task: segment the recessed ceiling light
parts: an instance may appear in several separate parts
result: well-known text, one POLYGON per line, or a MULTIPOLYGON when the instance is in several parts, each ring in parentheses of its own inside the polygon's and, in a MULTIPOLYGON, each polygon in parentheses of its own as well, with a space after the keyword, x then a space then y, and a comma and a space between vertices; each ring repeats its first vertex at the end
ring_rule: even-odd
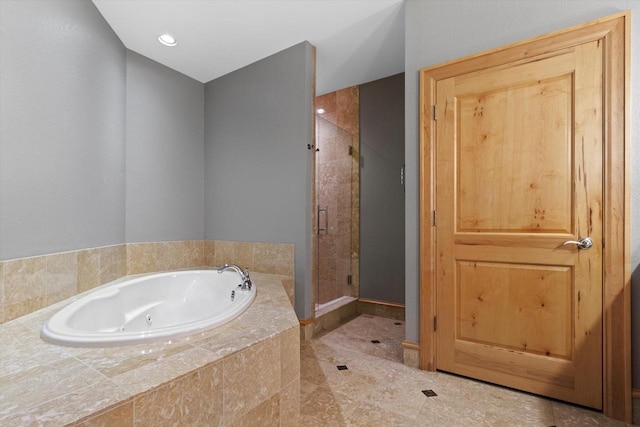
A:
POLYGON ((325 110, 321 108, 320 108, 315 111, 319 114, 321 114, 325 113, 325 110))
POLYGON ((164 45, 172 47, 177 45, 177 41, 176 40, 172 35, 166 33, 161 35, 158 38, 159 42, 163 44, 164 45))

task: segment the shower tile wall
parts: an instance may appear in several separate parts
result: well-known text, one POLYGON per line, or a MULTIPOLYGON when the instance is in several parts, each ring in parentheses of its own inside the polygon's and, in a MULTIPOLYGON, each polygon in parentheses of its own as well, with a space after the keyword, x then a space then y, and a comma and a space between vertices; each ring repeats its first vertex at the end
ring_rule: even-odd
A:
MULTIPOLYGON (((355 86, 316 97, 316 108, 324 110, 316 124, 318 137, 317 144, 319 150, 316 159, 316 190, 317 204, 322 208, 328 205, 328 232, 319 232, 319 291, 316 295, 317 303, 322 304, 343 296, 358 296, 358 272, 359 234, 358 223, 359 201, 359 87, 355 86), (347 277, 350 273, 352 277, 352 285, 347 284, 347 277), (349 146, 353 147, 353 154, 349 157, 348 150, 349 146)), ((320 213, 320 227, 324 225, 324 213, 320 213)))

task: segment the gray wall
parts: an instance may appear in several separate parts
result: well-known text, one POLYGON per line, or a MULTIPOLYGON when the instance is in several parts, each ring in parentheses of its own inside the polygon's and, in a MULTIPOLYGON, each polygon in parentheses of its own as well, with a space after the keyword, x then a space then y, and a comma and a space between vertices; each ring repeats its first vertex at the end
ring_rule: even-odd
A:
POLYGON ((561 0, 549 1, 529 0, 513 1, 409 0, 406 4, 405 62, 406 82, 406 157, 407 173, 406 202, 406 339, 418 341, 419 331, 419 251, 418 204, 419 90, 418 69, 535 36, 629 9, 632 10, 632 98, 631 179, 632 183, 631 210, 631 270, 635 272, 632 288, 634 387, 640 387, 640 298, 639 268, 640 260, 640 126, 636 126, 640 113, 640 2, 633 0, 561 0))
POLYGON ((186 240, 198 240, 204 238, 204 84, 166 67, 136 53, 127 51, 126 106, 126 242, 186 240))
POLYGON ((300 317, 311 317, 311 284, 310 277, 311 255, 311 177, 313 152, 307 149, 313 138, 313 48, 309 43, 303 42, 292 47, 206 84, 205 103, 205 238, 210 239, 260 242, 279 242, 295 244, 296 311, 300 317))
POLYGON ((125 49, 92 3, 85 1, 23 1, 1 0, 0 5, 0 175, 0 260, 120 243, 124 242, 125 202, 125 49))
POLYGON ((2 1, 0 5, 0 90, 0 260, 10 259, 128 242, 200 239, 204 238, 204 85, 126 49, 91 2, 62 0, 42 1, 2 1))
POLYGON ((405 226, 404 189, 401 183, 400 172, 404 162, 405 117, 404 112, 404 73, 360 85, 360 198, 360 297, 387 302, 405 303, 404 251, 405 241, 404 230, 405 226))

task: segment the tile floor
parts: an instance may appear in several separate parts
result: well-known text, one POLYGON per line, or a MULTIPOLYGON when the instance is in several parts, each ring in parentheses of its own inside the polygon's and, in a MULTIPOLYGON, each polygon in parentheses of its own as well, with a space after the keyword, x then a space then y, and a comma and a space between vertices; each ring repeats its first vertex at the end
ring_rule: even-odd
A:
POLYGON ((403 366, 401 341, 404 333, 404 325, 395 320, 367 315, 362 315, 336 329, 301 345, 301 425, 306 427, 317 426, 493 426, 622 426, 627 425, 610 419, 596 412, 528 394, 439 372, 426 372, 403 366), (438 396, 427 397, 422 390, 432 390, 438 396), (339 370, 337 365, 345 365, 349 369, 339 370), (370 341, 379 340, 379 344, 370 341))

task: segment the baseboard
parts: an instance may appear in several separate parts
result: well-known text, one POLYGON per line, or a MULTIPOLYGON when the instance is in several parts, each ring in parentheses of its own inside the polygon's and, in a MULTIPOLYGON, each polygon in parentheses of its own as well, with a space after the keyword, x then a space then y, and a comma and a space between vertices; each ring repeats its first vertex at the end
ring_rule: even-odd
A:
POLYGON ((300 325, 305 326, 311 324, 315 321, 315 318, 313 317, 309 317, 311 318, 303 319, 299 319, 299 321, 300 325))
POLYGON ((419 343, 414 341, 408 340, 403 340, 402 343, 402 347, 407 349, 418 350, 420 349, 419 344, 419 343))
POLYGON ((408 340, 402 340, 403 354, 403 361, 404 365, 410 367, 414 368, 419 369, 419 364, 420 354, 419 343, 414 341, 408 340))

